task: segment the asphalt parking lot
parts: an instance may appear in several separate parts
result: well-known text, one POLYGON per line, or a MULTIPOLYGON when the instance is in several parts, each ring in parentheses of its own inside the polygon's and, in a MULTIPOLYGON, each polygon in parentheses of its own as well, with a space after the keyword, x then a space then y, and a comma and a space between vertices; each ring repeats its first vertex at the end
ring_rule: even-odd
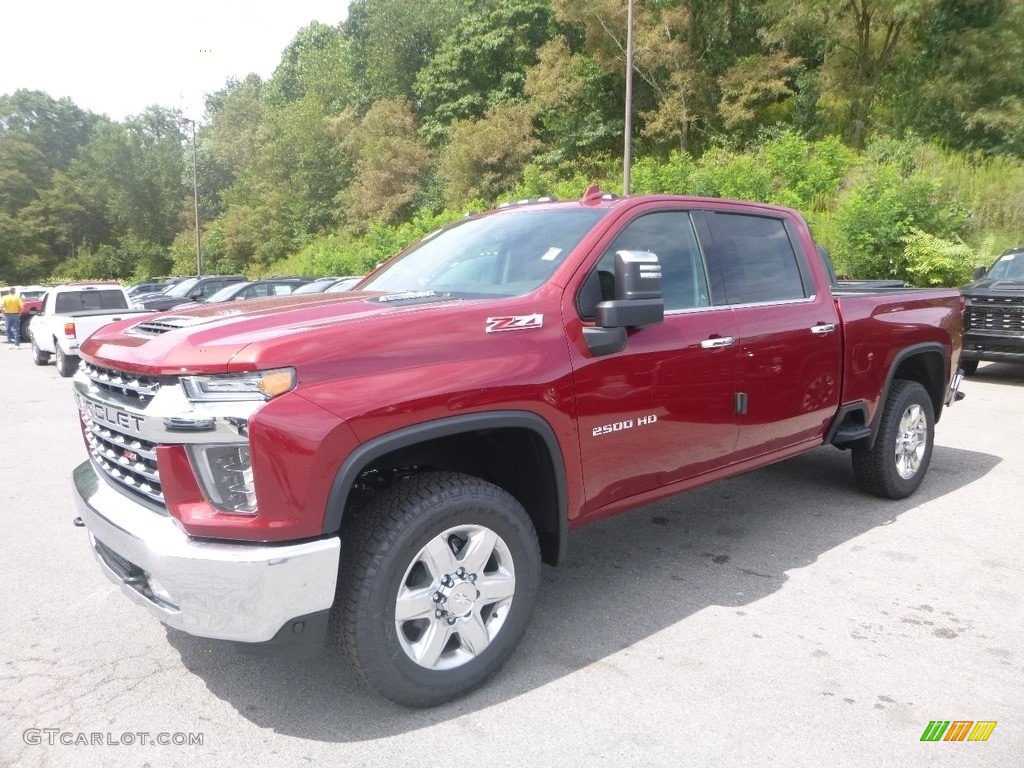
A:
POLYGON ((333 653, 306 662, 255 658, 165 628, 105 580, 88 551, 85 531, 72 526, 70 473, 86 457, 67 380, 32 363, 28 347, 0 350, 0 396, 5 404, 0 483, 4 537, 0 618, 0 766, 364 766, 402 765, 821 766, 976 766, 1020 768, 1024 761, 1024 368, 985 364, 964 386, 968 398, 943 414, 929 476, 917 495, 901 502, 884 502, 856 491, 848 456, 831 447, 589 527, 571 538, 569 563, 546 569, 538 607, 526 638, 505 669, 485 688, 453 704, 426 711, 403 710, 362 689, 333 653), (921 742, 921 735, 931 721, 997 721, 987 742, 921 742), (146 744, 163 734, 175 741, 199 733, 202 744, 146 744))

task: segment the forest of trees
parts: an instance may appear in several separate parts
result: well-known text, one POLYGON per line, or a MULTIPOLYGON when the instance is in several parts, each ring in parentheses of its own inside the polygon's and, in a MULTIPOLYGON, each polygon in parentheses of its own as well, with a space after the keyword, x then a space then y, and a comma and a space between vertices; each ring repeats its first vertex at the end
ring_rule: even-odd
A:
MULTIPOLYGON (((634 193, 658 191, 764 200, 798 208, 846 275, 904 278, 916 284, 958 284, 978 264, 1024 238, 1024 4, 1017 0, 635 0, 634 193)), ((577 198, 591 182, 622 191, 626 0, 354 0, 338 28, 315 23, 298 31, 268 81, 253 74, 208 96, 197 142, 204 272, 358 274, 436 226, 503 200, 544 195, 577 198)), ((88 278, 142 279, 195 271, 191 133, 175 110, 156 105, 119 123, 34 90, 0 96, 0 284, 88 278)))

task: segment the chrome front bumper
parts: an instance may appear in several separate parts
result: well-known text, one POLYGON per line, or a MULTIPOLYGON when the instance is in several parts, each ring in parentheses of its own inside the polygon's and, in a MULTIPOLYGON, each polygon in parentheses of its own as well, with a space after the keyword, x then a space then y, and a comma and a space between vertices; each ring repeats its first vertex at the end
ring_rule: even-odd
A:
POLYGON ((73 471, 76 510, 89 532, 90 544, 103 572, 133 600, 146 607, 165 624, 197 636, 251 643, 269 642, 291 619, 329 609, 334 601, 341 541, 336 537, 295 544, 271 545, 196 541, 184 533, 173 518, 155 512, 111 487, 88 460, 73 471))

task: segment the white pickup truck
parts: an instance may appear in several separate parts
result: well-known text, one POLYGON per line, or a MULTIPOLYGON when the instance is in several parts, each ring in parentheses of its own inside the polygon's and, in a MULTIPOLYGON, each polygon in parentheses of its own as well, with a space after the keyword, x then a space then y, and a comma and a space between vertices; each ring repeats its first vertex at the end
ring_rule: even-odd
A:
POLYGON ((49 289, 44 298, 41 310, 34 319, 30 329, 34 363, 41 366, 48 364, 51 354, 55 356, 58 373, 63 377, 71 377, 78 367, 79 359, 78 354, 79 344, 97 329, 132 315, 144 314, 150 311, 133 309, 125 288, 113 283, 86 283, 59 286, 49 289))

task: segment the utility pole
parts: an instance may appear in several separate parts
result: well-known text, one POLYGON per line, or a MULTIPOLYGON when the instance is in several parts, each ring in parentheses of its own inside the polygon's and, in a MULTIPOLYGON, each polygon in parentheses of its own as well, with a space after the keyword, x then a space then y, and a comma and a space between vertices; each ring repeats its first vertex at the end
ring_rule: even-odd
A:
POLYGON ((195 221, 195 241, 196 263, 196 276, 202 276, 202 269, 199 214, 198 189, 197 162, 196 135, 196 122, 190 118, 180 117, 178 121, 181 125, 190 125, 192 134, 193 172, 194 209, 195 221))
POLYGON ((624 168, 623 185, 624 195, 629 195, 631 191, 632 128, 633 76, 633 47, 634 43, 633 32, 634 0, 628 0, 627 26, 626 67, 625 96, 625 126, 624 149, 624 168))

